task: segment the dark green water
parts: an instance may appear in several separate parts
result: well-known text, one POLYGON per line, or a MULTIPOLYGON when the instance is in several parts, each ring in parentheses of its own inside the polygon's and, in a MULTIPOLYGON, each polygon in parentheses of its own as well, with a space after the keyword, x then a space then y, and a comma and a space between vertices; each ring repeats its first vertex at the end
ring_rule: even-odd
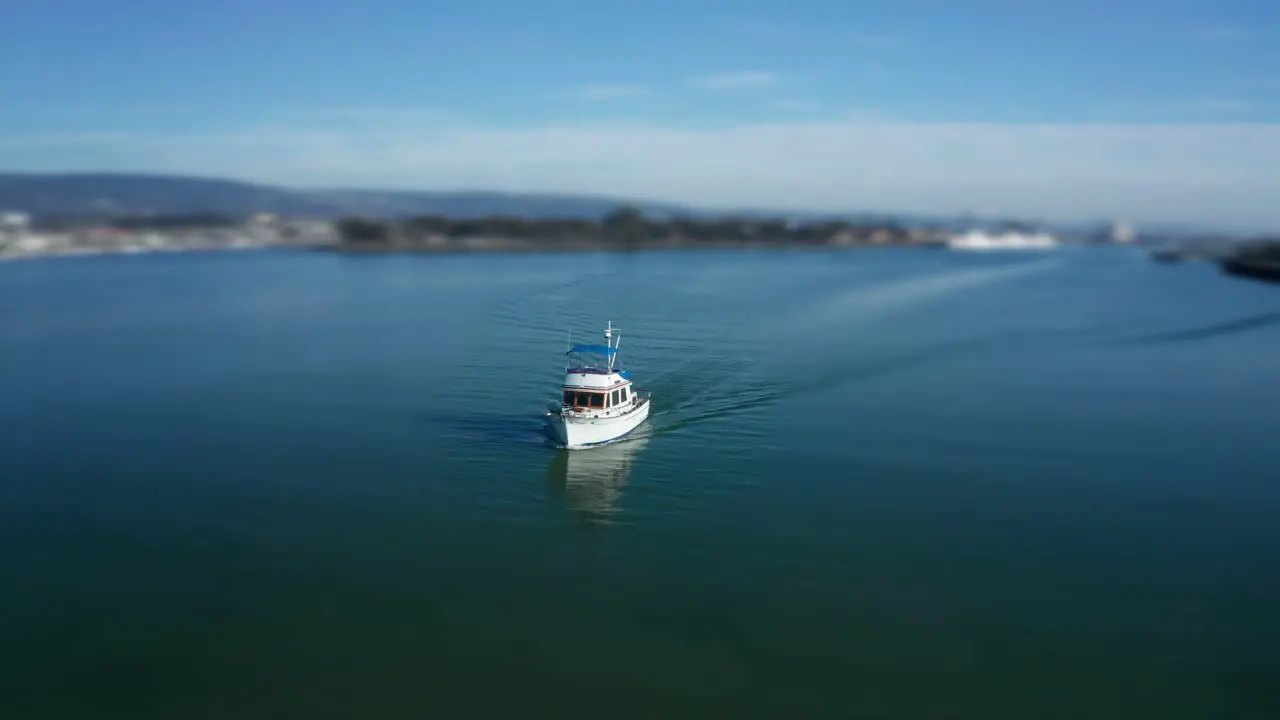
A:
POLYGON ((1280 288, 1223 277, 1209 266, 1160 267, 1134 251, 1107 248, 1007 257, 908 251, 351 258, 269 253, 68 259, 0 265, 0 718, 359 718, 510 717, 1277 718, 1280 708, 1280 288), (633 441, 573 454, 547 447, 537 417, 556 396, 567 328, 586 341, 609 319, 624 330, 621 348, 640 384, 653 392, 655 416, 633 441))

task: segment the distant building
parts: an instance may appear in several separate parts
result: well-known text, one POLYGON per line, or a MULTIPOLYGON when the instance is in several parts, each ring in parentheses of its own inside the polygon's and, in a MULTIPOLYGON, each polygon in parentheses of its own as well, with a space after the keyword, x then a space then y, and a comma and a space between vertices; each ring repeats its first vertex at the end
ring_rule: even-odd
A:
POLYGON ((0 231, 24 231, 28 229, 31 223, 30 216, 26 213, 13 211, 0 213, 0 231))
POLYGON ((893 233, 887 229, 881 228, 877 228, 871 232, 869 239, 869 243, 880 245, 887 244, 893 241, 893 233))
POLYGON ((1120 221, 1112 222, 1110 233, 1111 241, 1115 243, 1129 243, 1134 241, 1136 237, 1136 232, 1132 225, 1128 223, 1120 221))
POLYGON ((36 254, 47 250, 52 243, 46 238, 39 236, 29 236, 18 240, 15 244, 15 249, 23 253, 36 254))
POLYGON ((978 230, 970 230, 970 232, 954 235, 947 240, 947 245, 950 249, 972 251, 1001 250, 1048 250, 1060 246, 1059 241, 1051 235, 1041 232, 1032 234, 1014 231, 1005 231, 998 235, 994 235, 978 230))

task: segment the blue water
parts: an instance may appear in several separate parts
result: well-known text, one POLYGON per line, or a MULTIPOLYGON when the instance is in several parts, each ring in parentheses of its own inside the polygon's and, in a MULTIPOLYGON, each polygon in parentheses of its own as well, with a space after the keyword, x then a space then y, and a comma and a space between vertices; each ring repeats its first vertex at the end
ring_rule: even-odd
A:
POLYGON ((471 717, 488 713, 642 717, 1278 718, 1280 612, 1280 287, 1228 278, 1207 265, 1161 266, 1126 248, 1072 248, 1047 254, 969 255, 924 250, 348 257, 303 251, 51 259, 0 264, 0 718, 471 717), (608 320, 623 329, 621 353, 655 404, 652 419, 629 441, 578 453, 550 448, 539 415, 556 398, 567 337, 592 342, 608 320))

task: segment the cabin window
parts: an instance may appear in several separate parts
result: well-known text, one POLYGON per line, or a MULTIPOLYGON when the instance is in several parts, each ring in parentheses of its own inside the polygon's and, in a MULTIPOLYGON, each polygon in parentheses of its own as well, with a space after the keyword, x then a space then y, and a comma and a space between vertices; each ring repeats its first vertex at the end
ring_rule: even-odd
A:
POLYGON ((576 405, 584 407, 590 405, 590 393, 581 392, 577 393, 577 398, 576 405))
POLYGON ((628 398, 628 392, 627 388, 623 388, 619 391, 621 395, 621 401, 626 402, 628 398))
POLYGON ((570 406, 575 404, 574 402, 576 398, 576 393, 572 391, 563 391, 563 405, 570 406))
POLYGON ((590 393, 590 406, 596 408, 600 408, 604 407, 604 394, 600 393, 590 393))
POLYGON ((615 406, 619 404, 620 400, 619 390, 614 390, 610 393, 611 401, 611 405, 615 406))

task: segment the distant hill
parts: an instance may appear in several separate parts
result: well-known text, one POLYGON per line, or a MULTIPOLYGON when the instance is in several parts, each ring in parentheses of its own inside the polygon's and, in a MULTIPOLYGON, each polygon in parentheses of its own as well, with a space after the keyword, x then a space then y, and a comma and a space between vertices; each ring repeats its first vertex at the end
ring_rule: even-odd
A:
POLYGON ((180 215, 210 213, 244 215, 259 211, 276 211, 305 214, 322 210, 287 190, 235 181, 181 177, 111 174, 69 174, 65 175, 3 174, 0 178, 0 208, 23 211, 37 217, 69 215, 114 215, 151 214, 180 215))
MULTIPOLYGON (((244 216, 259 212, 270 212, 288 216, 329 219, 348 215, 388 219, 427 215, 442 215, 459 218, 513 215, 534 218, 599 218, 623 204, 633 205, 650 217, 688 216, 786 217, 804 220, 843 219, 872 222, 890 220, 888 214, 793 212, 774 208, 713 210, 677 204, 637 201, 624 198, 543 193, 513 193, 478 191, 445 192, 353 189, 303 190, 224 179, 138 174, 98 173, 44 174, 0 174, 0 212, 8 210, 24 211, 35 217, 214 214, 244 216)), ((903 222, 946 224, 948 220, 900 217, 903 222)))
MULTIPOLYGON (((1002 221, 991 219, 862 212, 835 213, 795 212, 777 208, 713 210, 671 203, 636 202, 623 198, 542 193, 391 191, 360 189, 303 190, 225 179, 121 173, 72 173, 68 174, 0 173, 0 211, 24 211, 38 218, 77 216, 86 217, 221 215, 240 217, 263 211, 292 217, 331 219, 346 216, 393 219, 436 214, 462 219, 511 214, 531 218, 599 218, 623 204, 632 204, 654 219, 681 216, 706 219, 717 215, 750 218, 780 217, 798 220, 840 220, 872 224, 895 222, 911 225, 963 230, 972 226, 997 225, 1002 221)), ((1107 226, 1100 221, 1068 224, 1030 223, 1053 232, 1090 235, 1107 226)), ((1159 234, 1173 236, 1195 232, 1189 229, 1161 228, 1159 234)), ((1155 234, 1150 227, 1139 227, 1139 236, 1155 234)))
MULTIPOLYGON (((259 212, 315 218, 330 218, 352 215, 387 218, 437 214, 463 218, 507 214, 535 217, 600 217, 628 201, 614 198, 548 194, 524 194, 493 192, 437 192, 354 190, 298 190, 231 180, 176 176, 84 173, 80 174, 0 174, 0 210, 24 211, 38 218, 57 216, 95 216, 216 214, 243 216, 259 212)), ((691 212, 674 204, 636 203, 647 214, 661 215, 691 212)))
POLYGON ((600 217, 626 204, 633 204, 647 214, 656 215, 691 212, 686 208, 671 204, 636 202, 619 198, 534 193, 530 194, 477 191, 437 192, 415 191, 342 190, 296 191, 296 195, 323 206, 342 210, 342 214, 354 214, 383 217, 422 215, 441 215, 463 218, 509 215, 536 218, 567 217, 600 217))

